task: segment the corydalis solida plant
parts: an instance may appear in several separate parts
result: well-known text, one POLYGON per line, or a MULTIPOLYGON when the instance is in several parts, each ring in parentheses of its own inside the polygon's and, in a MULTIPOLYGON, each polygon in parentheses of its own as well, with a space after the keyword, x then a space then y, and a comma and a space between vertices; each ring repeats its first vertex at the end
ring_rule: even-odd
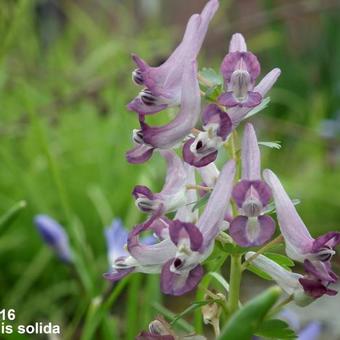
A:
POLYGON ((326 294, 333 296, 336 292, 328 286, 337 281, 337 277, 331 269, 331 259, 335 252, 334 248, 340 241, 340 233, 332 232, 314 239, 309 233, 276 175, 267 169, 261 175, 261 155, 254 127, 248 122, 244 128, 241 155, 242 174, 240 178, 236 177, 237 157, 235 131, 253 110, 260 111, 266 96, 282 72, 276 67, 258 82, 261 72, 260 62, 256 56, 248 50, 244 37, 239 32, 232 36, 227 54, 223 59, 220 69, 223 80, 222 87, 198 73, 197 57, 210 22, 218 8, 218 0, 210 0, 200 14, 195 14, 190 18, 182 41, 165 63, 158 67, 152 67, 134 54, 133 59, 137 66, 132 75, 134 82, 143 88, 137 97, 128 105, 128 109, 136 113, 139 125, 132 134, 135 147, 126 153, 129 163, 145 163, 157 152, 166 160, 168 167, 165 183, 161 191, 156 193, 144 185, 137 185, 132 192, 137 208, 147 215, 145 221, 132 229, 127 238, 127 248, 123 255, 112 260, 112 271, 104 275, 108 280, 116 281, 134 272, 160 274, 162 292, 171 295, 181 295, 191 291, 199 284, 204 274, 203 264, 215 250, 231 256, 230 286, 225 313, 230 317, 239 307, 239 294, 242 271, 252 265, 267 273, 283 290, 289 297, 301 305, 308 303, 326 294), (305 274, 290 273, 279 264, 262 253, 262 249, 246 249, 266 245, 267 250, 277 227, 274 219, 268 215, 267 205, 274 199, 279 229, 285 242, 287 257, 304 264, 305 274), (168 107, 175 107, 178 113, 170 122, 162 126, 151 126, 147 121, 147 116, 153 114, 163 114, 168 107), (230 148, 229 160, 219 170, 214 162, 223 152, 223 145, 230 148), (158 241, 152 244, 143 244, 139 239, 144 232, 152 232, 158 241), (203 191, 206 204, 198 210, 197 203, 203 191), (213 89, 218 94, 213 97, 205 95, 213 89), (199 176, 202 186, 195 183, 199 176), (214 245, 221 242, 219 249, 214 245))

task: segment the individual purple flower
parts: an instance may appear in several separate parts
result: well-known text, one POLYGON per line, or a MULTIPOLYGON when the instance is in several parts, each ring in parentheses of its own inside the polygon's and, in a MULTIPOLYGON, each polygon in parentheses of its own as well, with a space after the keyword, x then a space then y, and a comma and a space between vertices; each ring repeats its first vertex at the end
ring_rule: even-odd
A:
POLYGON ((252 125, 248 123, 245 128, 242 149, 242 179, 234 187, 232 195, 239 209, 241 214, 232 220, 229 231, 233 239, 240 245, 244 247, 255 246, 260 246, 269 240, 273 235, 275 231, 275 222, 270 216, 264 215, 264 210, 271 198, 271 188, 261 178, 261 156, 255 131, 252 125))
POLYGON ((197 66, 195 61, 186 63, 186 67, 183 71, 183 76, 181 84, 182 88, 181 105, 180 110, 176 117, 171 121, 169 123, 162 126, 152 127, 147 124, 144 119, 144 116, 140 116, 140 120, 141 130, 134 130, 133 137, 134 142, 136 145, 134 149, 127 152, 127 160, 131 163, 142 163, 149 159, 155 149, 170 149, 180 142, 188 135, 195 126, 199 118, 200 112, 200 92, 197 77, 197 66))
POLYGON ((130 255, 116 260, 114 273, 106 275, 107 279, 114 281, 119 279, 133 271, 138 271, 146 273, 161 273, 161 288, 164 294, 181 295, 195 288, 204 273, 201 264, 212 252, 215 238, 223 227, 224 216, 229 203, 235 171, 235 161, 230 161, 224 167, 203 213, 196 225, 191 222, 183 222, 177 219, 171 221, 155 214, 145 223, 137 226, 129 233, 128 242, 128 251, 130 255), (144 245, 139 241, 140 233, 151 230, 161 237, 159 243, 149 246, 144 245))
POLYGON ((335 253, 334 249, 340 242, 340 232, 330 232, 315 239, 311 235, 297 212, 291 200, 286 192, 277 176, 271 170, 264 170, 264 178, 272 190, 280 229, 285 241, 287 255, 294 260, 304 263, 305 270, 308 274, 306 278, 299 280, 306 290, 310 290, 311 294, 319 295, 323 291, 323 286, 327 287, 329 284, 337 281, 337 277, 331 269, 331 264, 330 260, 335 253))
POLYGON ((196 167, 202 167, 207 165, 215 160, 217 156, 219 147, 225 142, 232 130, 232 122, 228 114, 215 104, 209 104, 203 112, 202 116, 203 124, 203 131, 199 132, 195 138, 191 138, 184 144, 183 151, 183 157, 186 162, 196 167))
POLYGON ((210 0, 204 8, 201 14, 195 14, 190 18, 182 41, 179 45, 164 63, 158 67, 151 67, 136 55, 131 56, 138 67, 133 71, 132 76, 135 83, 145 87, 133 101, 128 104, 128 109, 144 115, 158 112, 168 107, 176 106, 180 104, 183 93, 182 80, 182 75, 187 67, 187 61, 196 59, 201 47, 208 29, 209 24, 219 6, 218 0, 210 0))
POLYGON ((256 253, 254 252, 249 252, 245 255, 246 260, 251 260, 251 264, 266 273, 289 295, 293 297, 295 303, 301 306, 305 306, 324 295, 336 295, 335 291, 328 288, 324 285, 316 278, 309 278, 311 285, 313 285, 313 289, 311 289, 304 284, 304 281, 308 275, 303 275, 289 271, 274 261, 265 256, 260 254, 255 257, 256 253))
POLYGON ((69 245, 69 241, 68 236, 63 227, 56 221, 50 217, 46 215, 38 215, 34 217, 34 222, 37 228, 37 229, 45 243, 53 249, 56 254, 63 262, 68 263, 72 263, 73 261, 72 253, 71 249, 69 245))
POLYGON ((224 226, 224 217, 228 207, 235 173, 235 163, 232 159, 223 168, 203 213, 196 224, 184 222, 179 220, 175 220, 170 223, 169 230, 171 240, 176 246, 176 254, 165 263, 162 268, 161 279, 161 288, 163 293, 171 295, 181 295, 186 293, 195 288, 201 279, 203 272, 201 264, 212 252, 215 238, 224 226))
POLYGON ((176 210, 186 203, 186 186, 188 173, 188 169, 184 164, 182 160, 177 156, 175 152, 163 150, 160 152, 167 162, 167 174, 164 186, 159 193, 153 193, 147 186, 138 185, 134 188, 133 193, 136 205, 142 212, 149 213, 154 213, 160 209, 164 213, 176 210))
MULTIPOLYGON (((122 220, 116 217, 108 228, 107 226, 104 231, 108 252, 108 259, 111 266, 113 266, 115 262, 118 258, 121 258, 129 255, 125 247, 126 247, 128 238, 128 230, 124 226, 122 220)), ((149 245, 156 243, 156 238, 151 235, 144 238, 141 243, 149 245)))
POLYGON ((240 33, 236 33, 232 37, 229 48, 229 52, 224 59, 221 65, 221 72, 224 78, 225 86, 227 91, 218 98, 219 104, 229 107, 235 107, 235 106, 252 108, 260 104, 263 98, 262 94, 254 89, 256 80, 260 73, 261 69, 257 57, 252 53, 247 51, 247 47, 244 38, 240 33))

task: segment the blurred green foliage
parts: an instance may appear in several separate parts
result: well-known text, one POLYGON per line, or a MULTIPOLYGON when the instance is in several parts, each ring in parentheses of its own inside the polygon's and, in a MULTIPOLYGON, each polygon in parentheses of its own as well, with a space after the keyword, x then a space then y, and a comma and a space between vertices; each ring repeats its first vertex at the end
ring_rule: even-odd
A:
MULTIPOLYGON (((124 291, 123 295, 113 292, 113 313, 109 315, 107 305, 98 323, 94 318, 97 312, 96 299, 108 286, 101 274, 108 269, 103 227, 110 224, 113 217, 121 217, 129 229, 142 218, 134 207, 131 197, 132 187, 138 183, 150 184, 156 190, 163 179, 162 162, 156 155, 147 165, 131 166, 125 160, 124 153, 131 145, 131 130, 137 126, 136 116, 125 109, 126 103, 138 92, 129 79, 133 67, 128 54, 133 51, 157 64, 178 41, 183 28, 164 25, 164 13, 158 18, 141 19, 132 1, 59 1, 60 7, 46 7, 47 2, 24 0, 3 0, 0 5, 0 216, 18 202, 25 199, 27 207, 9 228, 0 231, 0 306, 15 308, 21 323, 50 320, 61 324, 69 338, 78 338, 82 328, 91 340, 98 324, 98 338, 107 339, 132 338, 156 315, 160 300, 157 277, 134 276, 115 289, 124 291), (71 271, 61 265, 43 245, 31 222, 36 213, 47 213, 62 223, 69 232, 73 246, 79 255, 77 263, 81 278, 80 288, 71 271), (85 312, 89 304, 95 309, 85 312)), ((261 141, 282 141, 282 150, 264 148, 264 166, 270 167, 282 177, 291 195, 302 200, 298 208, 314 235, 330 230, 340 230, 340 194, 338 187, 340 180, 340 128, 327 139, 320 132, 324 119, 336 119, 340 114, 340 43, 339 8, 323 8, 326 2, 315 1, 312 9, 297 6, 280 11, 286 2, 258 1, 259 16, 241 15, 237 10, 241 6, 231 1, 222 2, 222 8, 211 28, 214 44, 208 42, 201 58, 205 65, 217 69, 226 49, 226 42, 231 32, 241 30, 249 39, 249 48, 259 55, 264 71, 276 66, 282 68, 282 75, 276 87, 271 92, 271 104, 255 118, 261 141)), ((178 313, 177 299, 166 303, 178 313)), ((155 118, 158 123, 167 117, 155 118)))

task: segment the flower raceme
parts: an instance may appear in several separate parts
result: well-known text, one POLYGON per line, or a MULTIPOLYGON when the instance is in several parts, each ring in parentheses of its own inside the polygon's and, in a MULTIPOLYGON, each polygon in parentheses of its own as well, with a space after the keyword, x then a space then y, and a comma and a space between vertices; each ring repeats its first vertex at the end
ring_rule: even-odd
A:
POLYGON ((166 294, 181 295, 195 288, 204 273, 201 264, 212 252, 215 238, 224 226, 224 217, 228 207, 232 189, 232 185, 235 173, 235 161, 229 161, 222 170, 203 213, 196 224, 189 222, 184 222, 178 219, 170 220, 157 214, 152 215, 148 221, 135 227, 129 234, 127 244, 129 255, 122 258, 118 258, 114 265, 114 272, 106 275, 107 280, 115 281, 134 271, 149 273, 161 273, 161 289, 166 294), (159 238, 159 242, 153 245, 144 245, 139 242, 139 235, 145 231, 153 231, 159 238))

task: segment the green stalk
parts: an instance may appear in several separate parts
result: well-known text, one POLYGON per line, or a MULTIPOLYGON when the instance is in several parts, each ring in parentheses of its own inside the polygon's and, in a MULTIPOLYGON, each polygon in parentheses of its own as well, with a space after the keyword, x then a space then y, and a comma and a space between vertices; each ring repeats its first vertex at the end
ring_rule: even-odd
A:
POLYGON ((229 284, 230 284, 230 288, 228 302, 228 309, 231 316, 238 309, 239 305, 240 288, 242 272, 241 261, 241 254, 232 254, 231 257, 230 281, 229 284))

